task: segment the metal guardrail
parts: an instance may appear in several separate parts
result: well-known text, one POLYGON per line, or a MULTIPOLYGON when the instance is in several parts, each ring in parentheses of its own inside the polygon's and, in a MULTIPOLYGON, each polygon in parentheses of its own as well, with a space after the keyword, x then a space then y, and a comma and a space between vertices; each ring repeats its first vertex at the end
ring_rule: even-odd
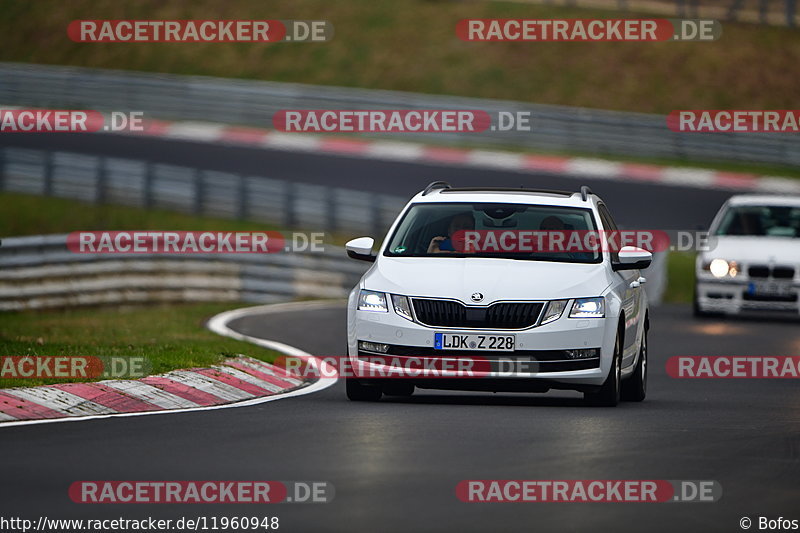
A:
POLYGON ((589 154, 658 157, 696 160, 745 161, 800 167, 800 147, 793 135, 755 133, 679 133, 670 131, 663 116, 533 104, 521 102, 431 95, 414 93, 190 76, 185 76, 11 63, 0 63, 0 104, 98 110, 142 111, 151 118, 204 121, 271 128, 274 112, 287 109, 479 109, 489 113, 526 111, 531 113, 532 131, 490 131, 467 133, 424 133, 374 134, 375 137, 442 141, 450 143, 481 145, 512 145, 535 150, 576 152, 589 154))
MULTIPOLYGON (((342 248, 326 245, 325 252, 307 252, 260 254, 198 254, 176 255, 140 254, 122 255, 73 253, 66 248, 66 235, 45 235, 41 236, 4 238, 0 250, 0 311, 134 303, 202 301, 239 301, 259 303, 270 303, 302 298, 344 298, 370 265, 349 259, 342 248)), ((660 303, 666 284, 666 253, 656 253, 652 267, 645 272, 649 282, 644 286, 653 305, 660 303)))
POLYGON ((324 252, 305 252, 262 254, 205 254, 175 255, 137 254, 133 255, 75 254, 66 248, 66 235, 45 235, 41 236, 4 238, 0 250, 0 311, 89 305, 187 301, 237 301, 268 303, 303 298, 344 298, 356 284, 367 267, 366 263, 350 260, 342 248, 326 245, 324 252))
POLYGON ((247 176, 231 173, 154 163, 138 160, 105 157, 58 151, 54 152, 6 147, 0 149, 0 191, 63 197, 98 203, 110 203, 146 208, 160 208, 213 217, 245 219, 276 225, 288 229, 305 228, 338 233, 383 235, 407 201, 399 197, 334 187, 298 183, 261 176, 247 176))

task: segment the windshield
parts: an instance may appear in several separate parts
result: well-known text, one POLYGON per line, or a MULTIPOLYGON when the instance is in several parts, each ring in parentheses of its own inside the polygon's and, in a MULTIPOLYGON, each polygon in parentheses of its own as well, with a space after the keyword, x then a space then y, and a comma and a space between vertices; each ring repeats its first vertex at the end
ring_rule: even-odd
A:
POLYGON ((602 260, 601 251, 552 251, 553 247, 535 247, 536 236, 549 233, 583 233, 597 229, 590 209, 519 204, 426 203, 412 205, 396 228, 383 255, 398 257, 493 257, 523 260, 552 261, 575 263, 596 263, 602 260))
POLYGON ((741 206, 729 208, 724 215, 714 235, 727 236, 766 236, 792 238, 800 237, 800 207, 788 206, 741 206))

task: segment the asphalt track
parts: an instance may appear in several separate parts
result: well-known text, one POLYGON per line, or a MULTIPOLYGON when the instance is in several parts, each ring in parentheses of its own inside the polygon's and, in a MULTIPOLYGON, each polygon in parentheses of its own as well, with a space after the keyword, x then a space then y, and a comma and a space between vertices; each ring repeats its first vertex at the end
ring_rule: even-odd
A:
MULTIPOLYGON (((794 380, 677 380, 665 375, 664 362, 671 355, 790 355, 800 350, 798 321, 728 320, 694 320, 687 306, 666 305, 653 310, 650 340, 650 388, 646 402, 610 409, 584 407, 575 393, 553 392, 542 395, 419 391, 410 398, 368 403, 347 402, 342 383, 315 394, 249 407, 218 411, 5 428, 1 430, 0 516, 75 518, 238 516, 279 516, 282 531, 739 531, 740 517, 800 518, 800 393, 794 380), (69 500, 66 489, 75 480, 177 480, 325 480, 336 486, 335 500, 329 504, 224 505, 76 505, 69 500), (724 495, 717 503, 589 503, 461 503, 455 496, 455 484, 464 479, 708 479, 720 481, 724 495)), ((345 341, 344 308, 337 304, 331 308, 240 318, 230 325, 239 332, 285 342, 318 355, 340 354, 345 341)))
POLYGON ((387 161, 337 155, 286 151, 255 147, 214 144, 179 140, 105 134, 58 134, 0 134, 0 145, 26 148, 56 150, 124 158, 281 179, 304 183, 328 185, 410 197, 432 181, 441 180, 448 181, 455 186, 498 186, 577 190, 586 183, 606 201, 620 226, 639 229, 692 230, 707 227, 717 210, 732 193, 721 189, 704 189, 646 182, 626 182, 539 172, 531 173, 407 162, 387 161))

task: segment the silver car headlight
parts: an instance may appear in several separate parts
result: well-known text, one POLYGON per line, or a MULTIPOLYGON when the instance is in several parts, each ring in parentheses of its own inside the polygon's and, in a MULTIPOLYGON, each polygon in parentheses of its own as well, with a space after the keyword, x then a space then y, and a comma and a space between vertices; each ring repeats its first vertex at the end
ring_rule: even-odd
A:
POLYGON ((413 318, 410 305, 409 298, 405 296, 392 294, 391 297, 393 305, 393 308, 396 314, 413 322, 413 318))
POLYGON ((569 314, 569 318, 605 318, 605 305, 604 298, 600 297, 595 297, 593 298, 584 298, 576 299, 569 314))
POLYGON ((378 312, 388 312, 386 297, 385 293, 373 291, 365 290, 362 289, 359 294, 358 306, 358 310, 378 312))

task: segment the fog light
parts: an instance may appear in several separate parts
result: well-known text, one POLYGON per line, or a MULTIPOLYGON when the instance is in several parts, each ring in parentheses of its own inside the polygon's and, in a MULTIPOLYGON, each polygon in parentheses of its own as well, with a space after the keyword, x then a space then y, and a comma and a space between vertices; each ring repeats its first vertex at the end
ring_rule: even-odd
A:
POLYGON ((365 341, 359 341, 359 349, 361 350, 378 353, 386 353, 389 349, 390 345, 365 341))
POLYGON ((565 350, 564 352, 568 360, 569 359, 587 359, 599 357, 599 349, 595 348, 589 349, 583 349, 565 350))

